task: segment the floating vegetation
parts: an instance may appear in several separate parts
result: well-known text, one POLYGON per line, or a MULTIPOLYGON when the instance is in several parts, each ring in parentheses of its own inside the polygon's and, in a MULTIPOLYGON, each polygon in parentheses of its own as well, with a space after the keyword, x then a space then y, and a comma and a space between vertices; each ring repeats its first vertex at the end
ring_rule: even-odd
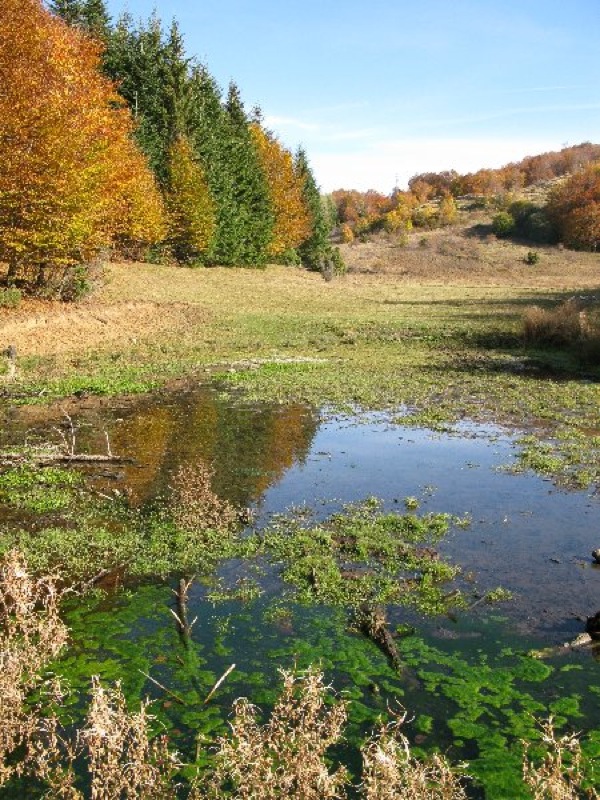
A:
POLYGON ((321 524, 311 526, 301 517, 287 516, 278 518, 269 529, 257 533, 244 543, 248 549, 280 565, 282 580, 294 587, 293 597, 296 601, 357 608, 364 604, 391 604, 410 605, 425 613, 439 613, 466 603, 459 589, 448 591, 446 584, 460 574, 460 568, 443 560, 433 545, 446 535, 454 519, 448 514, 405 514, 382 512, 380 500, 371 498, 360 504, 352 505, 321 524))

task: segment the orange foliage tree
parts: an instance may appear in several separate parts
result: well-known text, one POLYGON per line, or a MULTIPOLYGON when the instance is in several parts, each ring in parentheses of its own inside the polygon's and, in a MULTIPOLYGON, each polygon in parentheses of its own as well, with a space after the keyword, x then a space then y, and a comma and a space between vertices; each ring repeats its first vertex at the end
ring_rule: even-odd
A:
POLYGON ((311 233, 311 218, 303 198, 302 179, 295 173, 292 154, 271 134, 264 129, 255 121, 251 126, 252 135, 267 182, 270 201, 275 218, 271 242, 269 246, 269 256, 276 257, 299 246, 311 233))
POLYGON ((552 193, 548 205, 548 213, 558 230, 562 239, 566 245, 574 248, 597 251, 600 246, 600 163, 591 165, 574 175, 552 193))
POLYGON ((8 264, 8 280, 33 289, 60 282, 71 266, 88 261, 101 248, 116 240, 154 242, 160 240, 164 233, 162 200, 144 161, 131 140, 133 122, 113 84, 99 74, 100 54, 97 44, 49 13, 39 0, 2 0, 0 7, 0 260, 8 264))

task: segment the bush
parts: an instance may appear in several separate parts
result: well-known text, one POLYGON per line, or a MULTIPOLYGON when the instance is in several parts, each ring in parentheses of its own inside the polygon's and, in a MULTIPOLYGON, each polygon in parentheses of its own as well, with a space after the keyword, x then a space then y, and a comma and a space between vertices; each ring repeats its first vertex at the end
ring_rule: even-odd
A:
POLYGON ((0 289, 0 308, 15 308, 19 306, 22 298, 22 294, 20 290, 9 286, 8 288, 0 289))
POLYGON ((297 250, 295 249, 287 249, 277 257, 276 262, 282 264, 286 266, 301 266, 302 262, 297 250))
POLYGON ((569 300, 551 310, 542 309, 536 305, 526 310, 523 321, 523 331, 524 339, 527 344, 554 345, 570 345, 580 341, 586 327, 585 318, 576 302, 569 300))
POLYGON ((514 217, 508 212, 501 212, 494 216, 492 223, 492 229, 494 234, 499 237, 507 237, 516 231, 516 223, 514 217))
POLYGON ((352 242, 355 237, 354 233, 352 229, 348 223, 343 223, 340 228, 340 234, 342 243, 348 244, 352 242))
POLYGON ((540 259, 539 253, 535 251, 529 251, 524 259, 525 263, 530 265, 534 265, 538 263, 540 259))

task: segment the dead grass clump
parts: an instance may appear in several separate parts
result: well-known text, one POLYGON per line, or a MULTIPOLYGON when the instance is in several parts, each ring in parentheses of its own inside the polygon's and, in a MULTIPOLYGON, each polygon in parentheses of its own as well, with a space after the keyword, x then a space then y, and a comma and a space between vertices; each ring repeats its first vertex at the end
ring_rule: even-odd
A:
POLYGON ((466 800, 467 796, 460 782, 460 776, 454 772, 445 758, 437 753, 424 762, 412 756, 407 738, 399 730, 405 719, 404 715, 392 723, 384 726, 365 745, 362 750, 363 762, 362 799, 367 800, 450 800, 466 800))
POLYGON ((525 311, 523 322, 523 331, 524 339, 527 344, 556 345, 570 345, 579 341, 587 332, 587 322, 584 314, 574 300, 569 300, 550 310, 543 309, 537 306, 533 306, 525 311))
POLYGON ((113 689, 103 688, 98 681, 94 680, 87 725, 80 735, 88 751, 91 780, 91 800, 110 800, 123 797, 133 800, 162 800, 176 796, 173 778, 179 764, 175 754, 169 750, 166 737, 162 736, 150 739, 150 724, 153 718, 148 714, 148 702, 141 704, 139 712, 129 713, 119 684, 113 689))
POLYGON ((38 707, 26 708, 26 701, 33 692, 41 689, 44 682, 38 675, 59 653, 67 642, 67 630, 58 614, 60 594, 54 581, 48 578, 35 579, 31 577, 20 554, 14 551, 5 556, 0 567, 0 787, 14 775, 18 776, 30 770, 26 759, 15 760, 10 757, 20 747, 33 753, 40 747, 34 743, 52 724, 44 720, 38 707))
POLYGON ((524 782, 531 791, 533 800, 581 800, 585 798, 597 800, 600 796, 595 790, 582 788, 583 776, 581 765, 581 749, 578 737, 574 735, 557 736, 553 726, 553 720, 551 718, 541 725, 542 740, 548 749, 541 763, 535 764, 527 758, 529 744, 524 742, 525 754, 523 769, 524 782))
POLYGON ((238 519, 238 515, 235 509, 229 502, 218 497, 212 489, 212 479, 214 472, 200 462, 184 464, 179 467, 171 482, 171 492, 170 509, 175 524, 183 530, 194 532, 208 529, 215 531, 230 532, 238 519))
POLYGON ((274 800, 279 797, 294 800, 321 800, 345 797, 344 787, 348 780, 347 772, 343 767, 330 771, 325 759, 327 750, 340 739, 347 716, 347 704, 342 700, 329 706, 325 704, 326 687, 321 673, 311 668, 304 676, 282 671, 285 686, 268 722, 261 726, 258 720, 258 709, 245 699, 236 700, 230 737, 220 739, 216 770, 205 794, 196 795, 216 800, 224 797, 223 788, 229 786, 232 790, 230 797, 239 800, 274 800))

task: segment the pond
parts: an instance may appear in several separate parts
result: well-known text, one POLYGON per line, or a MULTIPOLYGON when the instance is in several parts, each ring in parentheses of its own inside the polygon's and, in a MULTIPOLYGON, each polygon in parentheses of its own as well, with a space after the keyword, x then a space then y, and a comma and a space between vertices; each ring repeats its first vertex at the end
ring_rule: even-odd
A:
MULTIPOLYGON (((122 679, 128 697, 149 695, 157 699, 156 712, 187 759, 209 752, 195 743, 198 732, 210 737, 224 733, 233 699, 244 694, 267 710, 279 692, 278 669, 319 663, 335 689, 351 699, 350 720, 340 758, 355 766, 352 748, 389 709, 401 705, 411 713, 405 732, 418 751, 444 750, 453 762, 468 760, 472 797, 520 798, 521 740, 536 738, 537 720, 553 714, 560 729, 582 731, 584 751, 590 758, 600 756, 600 656, 599 649, 563 647, 584 630, 586 618, 600 609, 600 567, 592 564, 591 551, 600 546, 600 500, 594 492, 566 491, 532 473, 515 474, 515 437, 501 428, 464 423, 444 433, 406 427, 387 414, 338 415, 301 406, 250 406, 213 390, 199 388, 115 401, 86 398, 51 409, 15 408, 5 412, 0 445, 73 437, 77 452, 105 452, 108 438, 112 452, 132 459, 131 463, 84 467, 89 483, 99 495, 124 501, 142 515, 152 513, 168 495, 173 476, 181 466, 201 461, 212 466, 214 492, 250 512, 246 537, 269 529, 284 514, 317 527, 350 504, 377 497, 380 513, 452 515, 447 535, 434 545, 441 559, 461 567, 451 586, 466 602, 442 615, 426 616, 418 608, 390 603, 387 613, 403 665, 398 670, 376 644, 350 625, 344 605, 302 604, 282 579, 277 559, 234 557, 219 563, 217 580, 197 577, 189 590, 187 609, 190 620, 197 618, 188 641, 181 640, 173 614, 178 576, 126 582, 122 589, 70 603, 68 613, 73 645, 57 667, 83 695, 94 673, 107 680, 122 679), (202 704, 215 682, 233 664, 237 665, 209 704, 202 704)), ((5 530, 19 522, 9 509, 4 516, 5 530)))

